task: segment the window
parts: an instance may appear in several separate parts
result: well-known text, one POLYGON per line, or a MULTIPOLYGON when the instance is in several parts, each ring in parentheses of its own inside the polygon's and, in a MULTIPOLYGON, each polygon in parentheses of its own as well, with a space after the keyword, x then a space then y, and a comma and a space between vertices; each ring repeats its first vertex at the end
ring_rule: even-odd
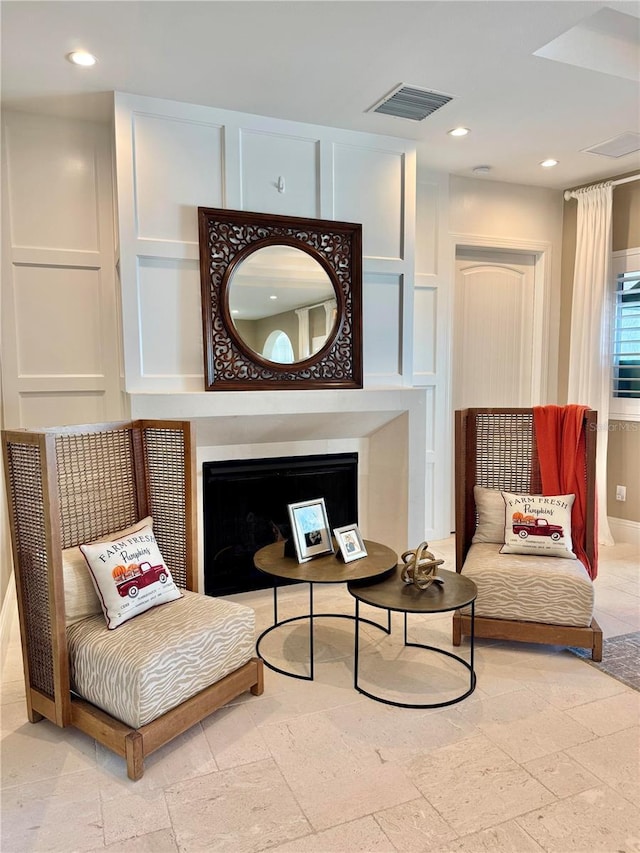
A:
POLYGON ((612 385, 611 416, 618 417, 640 418, 640 250, 631 250, 627 252, 615 253, 613 266, 615 279, 615 286, 612 322, 612 385))
POLYGON ((269 335, 264 345, 263 356, 267 359, 274 362, 284 364, 290 364, 295 361, 293 349, 291 341, 285 332, 281 330, 274 330, 269 335))
POLYGON ((617 280, 614 327, 613 372, 613 396, 624 398, 640 398, 640 271, 619 275, 617 280))

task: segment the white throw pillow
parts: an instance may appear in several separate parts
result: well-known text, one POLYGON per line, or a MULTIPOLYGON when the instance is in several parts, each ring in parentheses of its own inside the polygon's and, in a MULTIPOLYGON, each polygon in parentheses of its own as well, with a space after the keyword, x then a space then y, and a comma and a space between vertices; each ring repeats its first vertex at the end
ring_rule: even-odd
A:
POLYGON ((575 494, 554 496, 525 495, 502 492, 506 508, 504 535, 504 544, 499 552, 503 554, 522 554, 577 559, 572 549, 571 522, 571 511, 575 498, 575 494))
POLYGON ((182 594, 175 584, 158 548, 151 526, 147 525, 129 535, 112 541, 80 545, 80 549, 85 558, 109 628, 113 629, 129 619, 158 605, 181 598, 182 594))
MULTIPOLYGON (((84 557, 79 546, 62 549, 62 564, 66 623, 67 627, 85 618, 102 613, 102 608, 84 557)), ((99 542, 111 541, 122 538, 135 532, 146 526, 152 526, 153 522, 152 517, 147 517, 126 528, 111 533, 94 541, 99 542)))
POLYGON ((504 537, 505 525, 505 503, 500 490, 474 485, 474 499, 477 512, 477 521, 476 530, 471 543, 495 543, 502 544, 506 541, 504 537))

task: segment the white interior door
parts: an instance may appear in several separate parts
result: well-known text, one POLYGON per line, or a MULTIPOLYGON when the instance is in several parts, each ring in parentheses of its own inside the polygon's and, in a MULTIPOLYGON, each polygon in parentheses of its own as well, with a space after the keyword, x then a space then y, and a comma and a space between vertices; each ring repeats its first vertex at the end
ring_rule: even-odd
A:
POLYGON ((528 406, 533 404, 532 378, 540 372, 535 370, 533 340, 536 255, 479 248, 459 247, 456 253, 456 294, 454 340, 454 408, 479 407, 528 406))

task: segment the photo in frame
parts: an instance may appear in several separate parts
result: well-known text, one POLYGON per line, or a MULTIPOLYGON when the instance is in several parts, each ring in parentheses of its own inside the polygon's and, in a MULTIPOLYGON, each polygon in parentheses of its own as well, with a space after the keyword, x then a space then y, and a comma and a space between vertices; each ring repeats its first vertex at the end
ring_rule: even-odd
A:
POLYGON ((334 553, 324 498, 318 498, 288 505, 288 510, 297 559, 299 563, 306 562, 316 557, 334 553))
POLYGON ((367 553, 362 536, 356 523, 338 528, 334 528, 334 534, 344 562, 347 563, 367 556, 367 553))

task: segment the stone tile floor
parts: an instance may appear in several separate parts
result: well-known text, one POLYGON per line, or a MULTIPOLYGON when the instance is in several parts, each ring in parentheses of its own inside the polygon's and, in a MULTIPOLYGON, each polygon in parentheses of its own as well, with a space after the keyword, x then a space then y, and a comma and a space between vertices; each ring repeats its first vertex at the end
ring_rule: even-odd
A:
MULTIPOLYGON (((477 690, 460 704, 433 710, 400 709, 371 701, 352 690, 353 624, 343 619, 320 619, 316 626, 316 678, 313 684, 266 671, 263 697, 243 696, 148 758, 142 781, 129 783, 122 761, 79 732, 59 730, 47 721, 31 726, 25 717, 19 640, 16 628, 2 667, 1 743, 2 853, 100 851, 118 853, 214 851, 233 853, 268 850, 284 853, 348 853, 355 851, 553 853, 640 852, 640 694, 561 648, 477 641, 477 690)), ((418 651, 401 649, 401 620, 397 615, 391 640, 372 628, 363 628, 362 666, 364 685, 390 685, 390 696, 431 696, 434 701, 460 692, 466 672, 418 651)), ((600 574, 596 584, 596 615, 607 638, 640 629, 640 560, 630 544, 602 548, 600 574)), ((303 673, 307 639, 304 623, 294 623, 266 638, 263 652, 303 673)), ((450 615, 410 620, 409 638, 450 649, 450 615)), ((353 613, 353 601, 342 586, 331 585, 316 590, 317 608, 353 613)), ((255 607, 259 631, 270 624, 272 596, 268 590, 232 597, 255 607)), ((283 589, 280 618, 302 613, 307 601, 307 586, 283 589)), ((430 545, 453 567, 453 539, 430 545)))

